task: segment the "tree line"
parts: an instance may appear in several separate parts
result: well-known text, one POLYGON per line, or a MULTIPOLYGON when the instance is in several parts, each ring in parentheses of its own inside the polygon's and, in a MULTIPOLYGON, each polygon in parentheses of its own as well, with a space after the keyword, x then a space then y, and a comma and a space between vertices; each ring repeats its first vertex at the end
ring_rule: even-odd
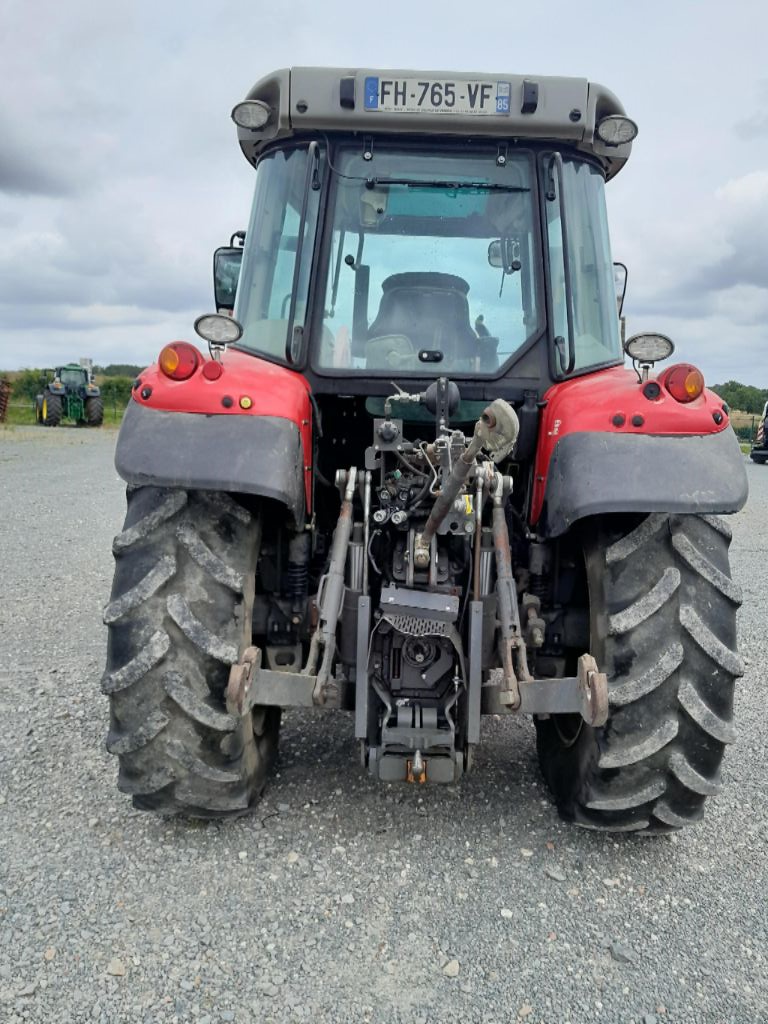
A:
POLYGON ((753 414, 762 414, 763 410, 768 399, 768 389, 763 389, 733 381, 729 381, 721 385, 715 385, 711 389, 723 399, 731 409, 753 414))
POLYGON ((107 377, 126 376, 136 378, 145 367, 134 364, 109 364, 106 366, 93 365, 93 374, 107 377))
MULTIPOLYGON (((22 370, 15 375, 12 380, 12 400, 18 402, 27 402, 34 403, 36 396, 41 393, 52 375, 50 370, 36 368, 22 370)), ((113 403, 119 405, 125 405, 129 401, 133 382, 141 368, 136 367, 136 373, 129 375, 111 375, 102 377, 98 370, 94 368, 105 403, 113 403)), ((127 369, 134 369, 131 365, 126 364, 127 369)))

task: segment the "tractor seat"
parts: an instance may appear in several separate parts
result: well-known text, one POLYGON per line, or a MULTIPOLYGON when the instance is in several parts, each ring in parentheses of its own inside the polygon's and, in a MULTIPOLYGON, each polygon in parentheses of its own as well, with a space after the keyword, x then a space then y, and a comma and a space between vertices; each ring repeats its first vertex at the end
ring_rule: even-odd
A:
POLYGON ((455 367, 459 361, 471 359, 478 353, 478 338, 470 323, 468 299, 469 284, 458 276, 436 272, 406 272, 392 275, 382 282, 382 297, 377 315, 368 332, 369 344, 377 339, 395 336, 407 338, 413 346, 414 354, 423 350, 442 352, 447 367, 455 367))

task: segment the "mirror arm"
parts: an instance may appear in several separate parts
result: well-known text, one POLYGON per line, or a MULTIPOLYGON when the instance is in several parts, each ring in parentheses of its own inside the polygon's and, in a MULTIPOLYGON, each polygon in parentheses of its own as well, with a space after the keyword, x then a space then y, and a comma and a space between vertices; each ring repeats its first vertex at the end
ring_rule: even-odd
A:
POLYGON ((622 291, 618 303, 618 314, 620 319, 623 311, 623 306, 626 294, 628 281, 628 268, 622 261, 614 261, 614 267, 621 267, 624 272, 624 278, 622 291))

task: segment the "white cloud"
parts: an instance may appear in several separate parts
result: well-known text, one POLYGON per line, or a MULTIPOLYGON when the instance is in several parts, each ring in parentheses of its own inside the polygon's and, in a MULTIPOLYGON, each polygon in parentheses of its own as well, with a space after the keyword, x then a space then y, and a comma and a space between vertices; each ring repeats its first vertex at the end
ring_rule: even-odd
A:
POLYGON ((716 191, 716 197, 730 203, 737 204, 748 204, 752 207, 756 204, 768 203, 768 170, 757 170, 728 181, 724 186, 716 191))
POLYGON ((768 362, 764 290, 768 255, 768 131, 763 130, 766 89, 762 51, 768 13, 750 0, 732 0, 726 15, 717 0, 697 2, 695 19, 688 8, 647 0, 641 16, 629 5, 553 0, 545 7, 489 0, 478 17, 463 3, 444 3, 437 9, 394 1, 374 15, 343 0, 299 0, 283 7, 263 0, 226 0, 214 5, 136 0, 130 4, 6 0, 0 49, 4 80, 13 83, 13 100, 3 111, 0 181, 0 362, 8 367, 91 353, 97 361, 148 361, 170 337, 189 336, 194 315, 211 307, 211 251, 246 223, 253 174, 239 152, 228 112, 259 76, 289 64, 441 68, 587 76, 615 90, 641 128, 631 162, 608 190, 615 254, 630 266, 627 310, 632 331, 645 322, 669 331, 696 353, 708 378, 740 376, 768 386, 768 362))

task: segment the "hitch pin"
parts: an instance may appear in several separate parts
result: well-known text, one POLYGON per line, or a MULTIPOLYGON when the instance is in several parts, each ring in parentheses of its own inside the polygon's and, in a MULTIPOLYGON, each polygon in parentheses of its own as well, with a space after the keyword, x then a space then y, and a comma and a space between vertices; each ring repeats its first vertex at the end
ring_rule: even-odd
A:
POLYGON ((426 782, 426 766, 421 755, 421 751, 417 748, 412 761, 407 762, 407 781, 410 783, 417 783, 422 784, 426 782))

